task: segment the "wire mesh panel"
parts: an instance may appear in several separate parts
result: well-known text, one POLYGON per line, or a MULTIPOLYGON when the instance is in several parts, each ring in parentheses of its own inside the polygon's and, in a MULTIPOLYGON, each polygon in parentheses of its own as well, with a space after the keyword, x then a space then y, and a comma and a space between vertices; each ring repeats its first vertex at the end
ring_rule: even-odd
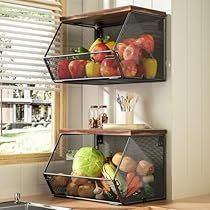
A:
POLYGON ((50 56, 47 51, 44 59, 52 78, 56 82, 67 82, 72 83, 101 85, 108 84, 150 82, 154 82, 165 81, 166 77, 165 70, 165 14, 158 15, 153 11, 148 13, 140 8, 129 8, 120 14, 121 10, 113 12, 113 9, 99 12, 94 15, 90 13, 63 18, 59 28, 49 48, 48 52, 54 44, 58 40, 57 36, 61 33, 66 34, 64 40, 63 55, 57 56, 50 56))
POLYGON ((121 196, 121 202, 125 204, 161 199, 165 198, 165 144, 160 143, 163 137, 158 136, 136 137, 129 137, 126 141, 126 138, 121 136, 115 137, 105 136, 104 140, 102 145, 100 145, 100 149, 111 156, 111 162, 116 168, 116 174, 114 179, 118 185, 117 186, 121 188, 120 192, 121 196), (121 184, 118 179, 122 179, 126 182, 121 184), (125 184, 126 191, 123 191, 124 188, 120 185, 125 184))
POLYGON ((148 80, 153 79, 161 79, 165 78, 165 31, 165 19, 154 16, 146 16, 137 12, 129 12, 117 39, 117 44, 115 45, 115 49, 118 53, 121 60, 121 66, 123 67, 126 65, 131 66, 135 66, 134 63, 136 64, 137 70, 136 74, 132 73, 128 68, 124 68, 125 76, 141 77, 148 80))
POLYGON ((45 170, 44 175, 49 186, 52 192, 55 196, 84 199, 96 201, 123 204, 135 203, 165 198, 165 145, 163 136, 133 136, 91 135, 73 135, 63 134, 59 139, 45 170))
POLYGON ((57 144, 48 163, 44 173, 45 178, 52 192, 55 196, 76 198, 83 199, 88 199, 102 201, 118 202, 115 199, 117 190, 116 187, 117 186, 112 177, 103 177, 103 167, 106 163, 107 160, 102 152, 94 147, 94 136, 70 135, 61 135, 57 144))

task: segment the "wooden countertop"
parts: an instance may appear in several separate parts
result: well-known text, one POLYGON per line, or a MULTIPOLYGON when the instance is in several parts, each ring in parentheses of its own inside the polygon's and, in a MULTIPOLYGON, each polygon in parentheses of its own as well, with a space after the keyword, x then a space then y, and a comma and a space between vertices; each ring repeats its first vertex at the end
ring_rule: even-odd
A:
POLYGON ((174 201, 165 201, 167 200, 160 201, 150 202, 142 204, 138 204, 126 206, 116 206, 107 204, 92 202, 76 200, 72 199, 56 198, 50 195, 35 195, 37 196, 32 196, 22 197, 21 201, 24 201, 44 204, 57 206, 71 208, 74 210, 82 210, 87 209, 96 210, 100 209, 101 210, 107 210, 109 209, 114 210, 118 209, 131 210, 163 210, 167 209, 188 210, 210 210, 210 195, 206 195, 197 197, 193 197, 185 199, 182 199, 174 201))

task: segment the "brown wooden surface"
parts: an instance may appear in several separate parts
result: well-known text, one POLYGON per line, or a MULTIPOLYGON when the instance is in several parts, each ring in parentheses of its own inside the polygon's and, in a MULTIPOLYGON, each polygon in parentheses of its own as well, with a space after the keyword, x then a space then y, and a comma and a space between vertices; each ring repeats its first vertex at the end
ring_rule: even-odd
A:
POLYGON ((0 165, 17 164, 30 163, 35 162, 39 162, 48 161, 50 154, 51 153, 35 153, 31 154, 23 154, 7 155, 0 155, 0 165))
MULTIPOLYGON (((71 208, 74 210, 82 210, 87 209, 98 210, 98 209, 102 210, 106 210, 110 209, 115 210, 117 209, 122 210, 120 209, 127 210, 164 210, 164 208, 168 209, 187 210, 210 210, 210 193, 209 195, 205 195, 201 196, 193 197, 186 199, 182 199, 174 201, 169 201, 165 200, 161 201, 150 202, 142 204, 138 204, 126 206, 115 206, 107 204, 93 202, 83 201, 71 199, 56 198, 50 195, 41 195, 22 197, 21 200, 22 201, 32 202, 44 204, 57 206, 71 208), (159 207, 163 209, 159 209, 156 207, 159 207)), ((7 201, 9 200, 7 199, 0 199, 0 202, 7 201)))
POLYGON ((109 9, 101 10, 93 12, 89 12, 81 14, 71 16, 63 17, 60 18, 61 22, 71 24, 82 24, 93 25, 93 27, 96 23, 103 26, 104 25, 115 24, 115 22, 119 24, 119 23, 123 23, 125 19, 127 14, 132 11, 141 13, 153 16, 165 17, 166 13, 164 12, 148 9, 134 6, 130 5, 131 6, 126 6, 109 9))
POLYGON ((85 135, 89 134, 96 135, 110 135, 127 136, 144 136, 157 135, 157 136, 166 134, 166 130, 162 129, 148 129, 136 130, 118 129, 102 129, 98 128, 96 129, 60 129, 60 133, 65 134, 85 135))
POLYGON ((104 210, 108 209, 117 210, 117 209, 130 210, 136 209, 138 207, 149 207, 151 206, 160 207, 164 204, 169 203, 166 201, 152 202, 148 203, 138 204, 126 206, 117 206, 109 204, 97 202, 93 202, 89 201, 72 199, 62 198, 54 197, 51 195, 36 195, 34 196, 29 196, 21 198, 21 202, 22 201, 45 204, 50 205, 62 207, 71 208, 74 210, 85 209, 89 209, 98 210, 96 209, 104 210))

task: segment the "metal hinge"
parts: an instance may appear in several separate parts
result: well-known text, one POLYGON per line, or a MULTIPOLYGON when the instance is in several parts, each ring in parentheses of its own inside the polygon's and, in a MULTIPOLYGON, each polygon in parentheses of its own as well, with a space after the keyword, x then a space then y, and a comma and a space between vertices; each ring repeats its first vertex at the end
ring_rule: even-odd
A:
POLYGON ((166 146, 165 145, 165 137, 164 136, 160 136, 158 140, 158 142, 157 146, 162 147, 166 146))
POLYGON ((97 135, 97 145, 102 144, 103 144, 103 135, 97 135))

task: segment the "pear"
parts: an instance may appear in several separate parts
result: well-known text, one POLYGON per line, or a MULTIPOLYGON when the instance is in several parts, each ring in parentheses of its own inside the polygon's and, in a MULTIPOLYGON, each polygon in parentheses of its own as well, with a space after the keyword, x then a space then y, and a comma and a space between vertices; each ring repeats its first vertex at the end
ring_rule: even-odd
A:
POLYGON ((157 73, 157 60, 154 58, 147 58, 143 59, 143 64, 145 68, 145 75, 146 79, 151 79, 155 78, 155 77, 157 73))
POLYGON ((108 48, 112 50, 116 44, 116 42, 114 41, 109 41, 105 43, 108 48))

